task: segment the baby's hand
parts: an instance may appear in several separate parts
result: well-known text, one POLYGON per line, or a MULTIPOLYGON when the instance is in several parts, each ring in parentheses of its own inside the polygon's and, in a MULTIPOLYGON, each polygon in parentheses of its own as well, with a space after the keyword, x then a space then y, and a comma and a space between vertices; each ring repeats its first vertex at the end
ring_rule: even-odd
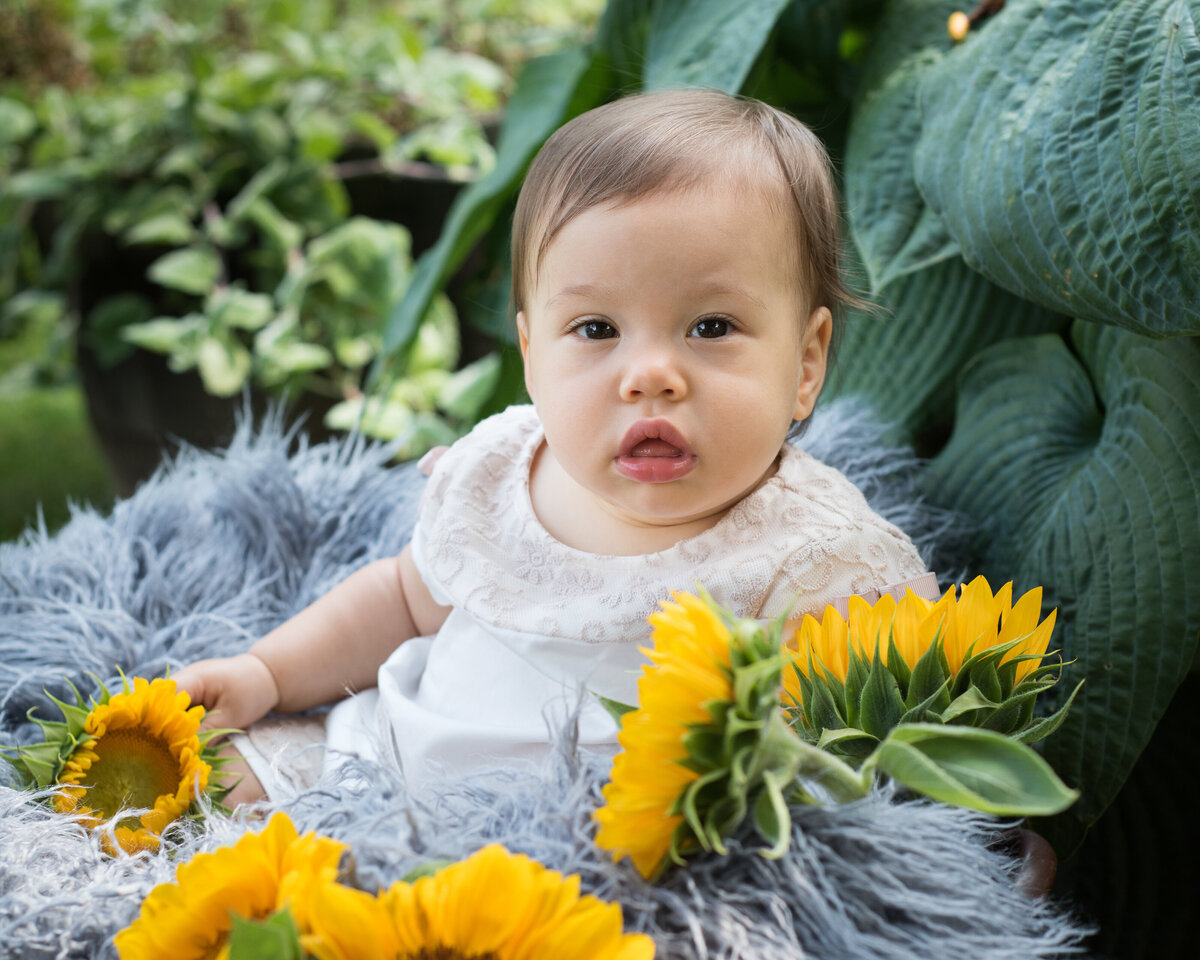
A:
POLYGON ((247 653, 231 657, 201 660, 187 666, 172 676, 178 688, 187 692, 194 703, 202 704, 207 709, 202 728, 233 728, 244 729, 271 711, 279 703, 279 693, 273 676, 263 661, 253 654, 247 653))

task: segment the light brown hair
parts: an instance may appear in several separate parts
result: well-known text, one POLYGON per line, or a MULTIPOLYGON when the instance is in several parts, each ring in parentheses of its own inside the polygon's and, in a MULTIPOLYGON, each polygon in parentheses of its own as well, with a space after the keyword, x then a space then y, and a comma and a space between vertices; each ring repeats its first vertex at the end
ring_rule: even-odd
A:
POLYGON ((716 176, 766 190, 769 198, 779 197, 794 228, 797 281, 808 302, 809 311, 825 305, 837 316, 841 307, 863 303, 848 291, 843 280, 838 196, 828 155, 816 135, 800 121, 764 103, 709 89, 638 94, 598 107, 571 120, 548 139, 532 163, 521 190, 514 217, 512 241, 512 298, 515 312, 523 310, 544 255, 557 233, 571 220, 588 209, 608 203, 624 204, 661 191, 683 191, 716 176))

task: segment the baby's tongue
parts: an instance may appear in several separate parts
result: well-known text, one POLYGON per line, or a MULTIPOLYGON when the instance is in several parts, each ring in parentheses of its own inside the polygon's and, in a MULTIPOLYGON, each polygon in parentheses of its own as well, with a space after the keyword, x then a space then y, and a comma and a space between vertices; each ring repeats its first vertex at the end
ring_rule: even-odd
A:
POLYGON ((681 455, 681 451, 673 445, 661 439, 645 439, 632 448, 631 455, 635 457, 675 457, 681 455))

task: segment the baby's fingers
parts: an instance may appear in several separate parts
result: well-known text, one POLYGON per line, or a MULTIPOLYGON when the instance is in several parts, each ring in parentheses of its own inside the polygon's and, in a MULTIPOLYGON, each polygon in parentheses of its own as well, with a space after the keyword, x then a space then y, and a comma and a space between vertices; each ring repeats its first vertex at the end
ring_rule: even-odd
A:
POLYGON ((205 708, 205 713, 200 726, 201 730, 234 726, 230 722, 222 720, 221 713, 228 713, 223 702, 224 687, 220 680, 220 660, 205 660, 189 665, 173 675, 177 688, 190 696, 193 705, 199 705, 205 708))

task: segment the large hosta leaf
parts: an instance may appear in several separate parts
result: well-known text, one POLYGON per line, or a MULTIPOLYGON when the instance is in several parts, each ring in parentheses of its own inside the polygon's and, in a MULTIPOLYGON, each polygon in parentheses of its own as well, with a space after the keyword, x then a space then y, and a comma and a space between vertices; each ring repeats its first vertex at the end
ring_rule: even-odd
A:
POLYGON ((789 0, 744 0, 733 5, 726 0, 658 0, 651 8, 643 81, 646 90, 689 85, 699 85, 737 93, 776 21, 789 0))
POLYGON ((1200 0, 1010 0, 1005 9, 925 75, 922 85, 922 133, 916 149, 916 177, 922 193, 958 241, 967 261, 1001 286, 1075 317, 1114 324, 1151 336, 1200 332, 1200 39, 1197 35, 1200 0))
POLYGON ((957 255, 958 247, 939 217, 929 209, 917 187, 912 156, 921 128, 919 93, 923 77, 953 47, 945 28, 948 15, 961 7, 961 0, 891 0, 883 14, 864 62, 847 144, 845 190, 850 230, 862 257, 872 290, 878 291, 898 277, 957 255))
POLYGON ((1074 664, 1062 689, 1069 690, 1078 676, 1087 680, 1063 726, 1045 742, 1045 756, 1068 783, 1082 788, 1084 797, 1070 815, 1090 824, 1114 797, 1192 662, 1200 626, 1200 362, 1200 339, 1150 340, 1109 326, 1075 323, 1069 344, 1056 334, 1011 340, 984 351, 965 372, 954 435, 934 465, 951 506, 967 511, 987 528, 982 573, 1000 583, 1012 578, 1020 592, 1042 583, 1047 589, 1045 602, 1060 609, 1054 642, 1074 664))
POLYGON ((876 411, 898 427, 898 439, 920 442, 922 435, 947 424, 953 419, 956 384, 970 358, 989 345, 1011 337, 1064 329, 1070 320, 1000 289, 956 258, 907 276, 888 286, 879 299, 885 309, 876 314, 853 314, 846 323, 843 342, 821 402, 836 396, 855 395, 865 398, 876 411))

